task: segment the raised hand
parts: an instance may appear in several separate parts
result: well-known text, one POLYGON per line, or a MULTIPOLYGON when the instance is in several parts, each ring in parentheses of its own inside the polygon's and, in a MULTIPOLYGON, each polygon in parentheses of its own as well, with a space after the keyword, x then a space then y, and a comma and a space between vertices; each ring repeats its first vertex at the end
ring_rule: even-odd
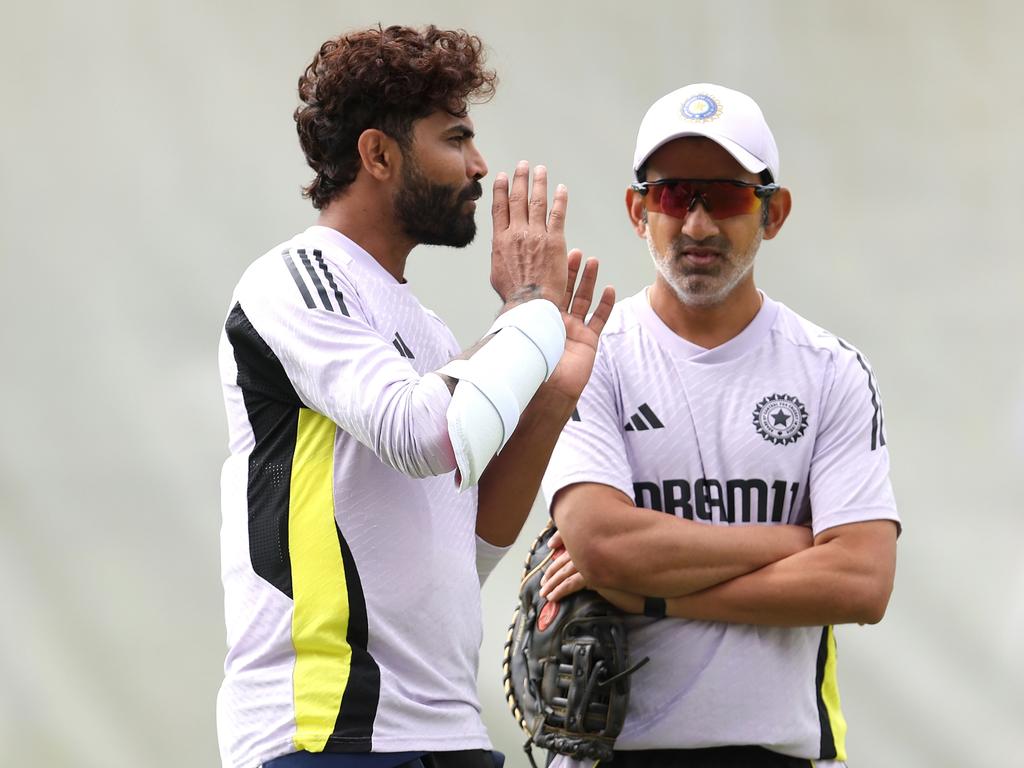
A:
POLYGON ((529 182, 529 164, 522 160, 516 167, 510 189, 507 175, 499 172, 494 183, 492 208, 493 230, 491 265, 491 284, 507 306, 538 298, 544 298, 558 304, 563 300, 567 285, 567 260, 564 225, 568 194, 564 184, 556 187, 550 213, 547 204, 547 170, 539 164, 534 170, 532 191, 529 182))
POLYGON ((588 321, 587 315, 592 305, 599 266, 598 259, 590 258, 584 262, 582 252, 575 248, 567 257, 567 283, 562 297, 556 302, 562 311, 566 329, 566 342, 563 356, 548 380, 543 386, 575 400, 579 398, 590 376, 596 355, 599 337, 607 321, 615 301, 615 289, 608 285, 603 289, 598 305, 588 321), (575 284, 579 274, 579 285, 575 284))

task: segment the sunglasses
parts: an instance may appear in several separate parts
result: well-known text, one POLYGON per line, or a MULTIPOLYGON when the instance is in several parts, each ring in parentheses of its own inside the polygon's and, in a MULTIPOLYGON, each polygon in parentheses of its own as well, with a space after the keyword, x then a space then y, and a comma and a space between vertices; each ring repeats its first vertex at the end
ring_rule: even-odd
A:
POLYGON ((777 184, 762 185, 727 179, 662 179, 654 181, 633 183, 630 188, 645 196, 648 210, 683 219, 699 202, 713 219, 722 219, 758 211, 766 200, 780 188, 777 184))

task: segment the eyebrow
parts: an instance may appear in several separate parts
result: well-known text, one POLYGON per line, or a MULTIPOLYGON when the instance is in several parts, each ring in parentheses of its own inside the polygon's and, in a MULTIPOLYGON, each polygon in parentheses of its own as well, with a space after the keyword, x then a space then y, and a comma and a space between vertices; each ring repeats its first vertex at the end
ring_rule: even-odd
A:
POLYGON ((464 138, 471 138, 475 137, 475 131, 465 124, 461 123, 447 129, 444 134, 451 135, 460 135, 464 138))

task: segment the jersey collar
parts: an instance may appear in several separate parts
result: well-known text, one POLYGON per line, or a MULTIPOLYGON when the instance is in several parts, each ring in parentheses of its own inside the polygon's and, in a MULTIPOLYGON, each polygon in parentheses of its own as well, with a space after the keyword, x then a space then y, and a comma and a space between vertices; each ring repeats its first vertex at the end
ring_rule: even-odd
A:
POLYGON ((631 299, 632 304, 640 322, 657 340, 664 350, 677 357, 693 363, 704 364, 716 364, 738 358, 762 343, 774 323, 779 311, 779 304, 762 292, 763 304, 751 322, 735 337, 712 349, 706 349, 681 337, 668 327, 654 311, 649 302, 648 291, 646 287, 631 299))
POLYGON ((339 231, 332 228, 320 225, 313 225, 303 232, 304 237, 323 241, 343 251, 351 260, 383 282, 396 285, 402 285, 394 276, 381 266, 379 262, 363 248, 339 231))

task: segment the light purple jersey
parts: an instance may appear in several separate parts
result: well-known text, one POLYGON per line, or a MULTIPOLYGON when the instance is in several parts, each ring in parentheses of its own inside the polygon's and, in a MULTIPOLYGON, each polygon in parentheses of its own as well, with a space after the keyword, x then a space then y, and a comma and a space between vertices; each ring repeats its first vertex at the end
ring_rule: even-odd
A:
MULTIPOLYGON (((549 503, 558 490, 574 483, 600 483, 619 489, 638 505, 711 525, 809 523, 815 534, 844 523, 898 518, 889 479, 889 461, 878 385, 868 364, 857 350, 766 296, 758 315, 738 336, 711 350, 700 348, 675 335, 653 312, 645 291, 618 303, 603 334, 593 375, 554 452, 542 486, 549 503)), ((811 759, 845 758, 845 726, 836 685, 835 640, 832 627, 780 628, 685 620, 630 617, 630 656, 652 660, 634 675, 628 716, 616 749, 693 748, 740 744, 760 745, 784 754, 811 759)))
POLYGON ((435 371, 460 352, 449 329, 360 247, 333 230, 316 226, 254 261, 237 285, 219 348, 231 450, 222 475, 222 566, 229 649, 218 704, 218 727, 224 766, 253 768, 274 757, 299 750, 345 752, 488 748, 490 744, 480 716, 476 677, 482 631, 477 548, 489 549, 476 538, 477 490, 457 493, 446 418, 451 393, 435 371))

